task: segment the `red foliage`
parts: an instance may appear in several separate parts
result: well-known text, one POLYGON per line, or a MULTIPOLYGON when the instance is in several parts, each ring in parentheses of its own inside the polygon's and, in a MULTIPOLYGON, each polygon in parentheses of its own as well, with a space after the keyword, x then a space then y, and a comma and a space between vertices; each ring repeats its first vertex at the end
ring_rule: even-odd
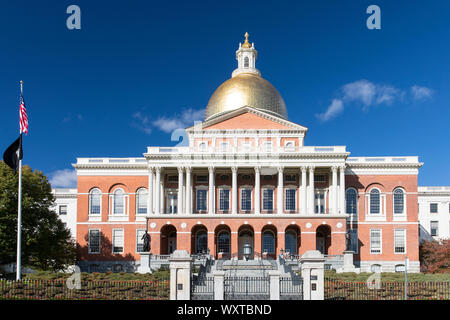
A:
POLYGON ((440 242, 434 241, 424 241, 420 246, 420 259, 422 267, 424 272, 429 273, 450 273, 450 239, 447 239, 440 242))

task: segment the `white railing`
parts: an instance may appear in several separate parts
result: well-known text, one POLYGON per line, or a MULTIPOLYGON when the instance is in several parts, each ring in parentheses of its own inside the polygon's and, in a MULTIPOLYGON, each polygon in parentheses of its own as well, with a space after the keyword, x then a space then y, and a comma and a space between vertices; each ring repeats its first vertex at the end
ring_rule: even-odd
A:
POLYGON ((144 164, 148 161, 144 158, 77 158, 77 164, 144 164))
POLYGON ((231 146, 229 147, 179 147, 148 147, 147 154, 153 155, 154 154, 191 154, 198 153, 202 154, 233 153, 243 154, 250 153, 297 153, 301 154, 320 153, 346 153, 346 146, 321 146, 287 147, 269 147, 265 146, 248 148, 249 147, 235 147, 231 146))
POLYGON ((408 156, 404 157, 348 157, 346 161, 351 164, 358 163, 419 163, 419 161, 417 156, 408 156))

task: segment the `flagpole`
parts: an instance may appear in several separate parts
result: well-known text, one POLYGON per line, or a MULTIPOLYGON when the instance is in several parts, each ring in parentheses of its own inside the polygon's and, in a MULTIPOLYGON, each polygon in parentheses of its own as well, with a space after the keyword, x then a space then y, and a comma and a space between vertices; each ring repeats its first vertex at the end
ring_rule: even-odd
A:
MULTIPOLYGON (((21 237, 22 203, 22 160, 19 155, 19 175, 18 196, 18 219, 17 224, 18 222, 17 229, 17 252, 16 273, 16 280, 21 280, 21 237)), ((20 128, 20 141, 19 154, 22 147, 22 133, 20 128)), ((20 83, 21 97, 23 94, 23 82, 21 79, 20 83)))

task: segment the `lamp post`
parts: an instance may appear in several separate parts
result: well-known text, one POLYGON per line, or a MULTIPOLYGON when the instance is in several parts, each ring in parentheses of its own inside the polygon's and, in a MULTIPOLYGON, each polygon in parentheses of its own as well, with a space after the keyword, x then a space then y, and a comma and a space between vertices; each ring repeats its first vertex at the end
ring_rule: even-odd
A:
POLYGON ((252 249, 249 243, 248 242, 244 244, 243 248, 243 252, 245 260, 248 261, 252 253, 252 249))

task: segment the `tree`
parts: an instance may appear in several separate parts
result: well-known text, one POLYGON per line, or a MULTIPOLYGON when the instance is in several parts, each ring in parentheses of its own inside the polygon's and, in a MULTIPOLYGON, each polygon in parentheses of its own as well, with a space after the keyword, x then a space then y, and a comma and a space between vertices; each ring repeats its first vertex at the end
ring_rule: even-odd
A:
POLYGON ((420 250, 419 250, 422 267, 425 272, 434 273, 446 273, 450 272, 450 239, 447 239, 440 242, 436 241, 424 241, 420 246, 420 250))
MULTIPOLYGON (((71 237, 70 231, 51 208, 54 203, 54 199, 48 179, 42 172, 37 170, 33 171, 30 167, 25 165, 22 170, 22 265, 38 269, 58 271, 63 269, 66 265, 75 263, 76 251, 76 243, 71 237)), ((0 264, 12 263, 16 261, 17 233, 18 182, 18 176, 4 162, 0 160, 0 264)))

